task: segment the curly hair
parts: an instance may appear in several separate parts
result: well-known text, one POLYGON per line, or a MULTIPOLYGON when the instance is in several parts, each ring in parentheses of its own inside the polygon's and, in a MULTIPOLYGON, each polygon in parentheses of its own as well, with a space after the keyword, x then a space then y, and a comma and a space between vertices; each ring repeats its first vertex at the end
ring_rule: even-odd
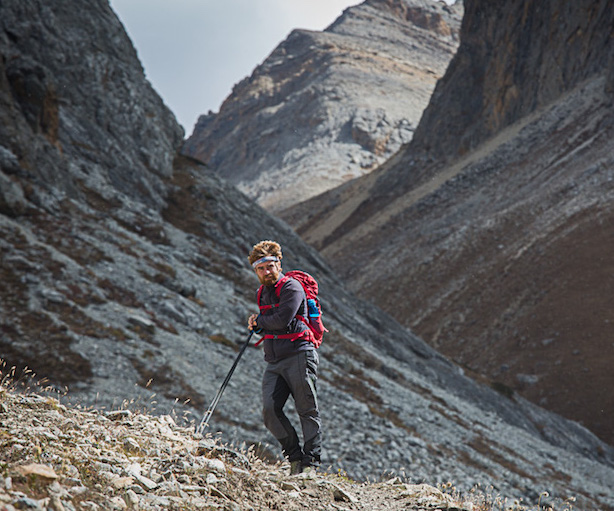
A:
POLYGON ((274 241, 264 240, 254 245, 248 257, 249 264, 252 265, 256 261, 266 256, 276 256, 281 262, 282 256, 282 252, 280 244, 274 241))

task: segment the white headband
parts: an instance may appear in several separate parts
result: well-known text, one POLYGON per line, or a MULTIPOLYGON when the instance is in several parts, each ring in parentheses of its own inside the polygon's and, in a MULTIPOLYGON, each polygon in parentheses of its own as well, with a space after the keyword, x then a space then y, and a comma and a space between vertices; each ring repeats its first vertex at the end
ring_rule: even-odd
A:
POLYGON ((260 263, 272 261, 279 262, 279 258, 275 256, 265 256, 252 263, 252 267, 255 269, 257 265, 262 264, 260 263))

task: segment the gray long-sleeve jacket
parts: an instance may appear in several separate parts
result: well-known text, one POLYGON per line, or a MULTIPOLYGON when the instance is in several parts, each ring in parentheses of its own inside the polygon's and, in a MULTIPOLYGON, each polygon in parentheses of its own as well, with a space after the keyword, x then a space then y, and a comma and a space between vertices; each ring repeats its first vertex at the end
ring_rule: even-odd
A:
MULTIPOLYGON (((298 313, 307 318, 307 305, 305 293, 301 284, 290 277, 281 287, 279 300, 276 295, 275 286, 263 286, 260 298, 260 306, 271 305, 279 303, 279 306, 263 311, 257 320, 258 327, 262 328, 265 334, 278 335, 303 332, 309 328, 304 323, 295 317, 298 313)), ((314 350, 314 344, 307 339, 272 339, 266 338, 263 344, 265 362, 275 362, 301 351, 314 350)), ((280 274, 280 279, 284 277, 280 274)))

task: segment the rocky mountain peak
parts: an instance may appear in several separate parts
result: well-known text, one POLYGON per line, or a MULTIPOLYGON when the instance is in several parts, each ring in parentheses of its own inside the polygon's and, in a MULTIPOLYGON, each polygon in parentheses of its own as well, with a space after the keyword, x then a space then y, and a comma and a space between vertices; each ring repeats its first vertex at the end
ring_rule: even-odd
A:
POLYGON ((442 13, 442 10, 452 14, 454 9, 458 9, 458 5, 451 7, 436 4, 427 0, 422 1, 386 0, 372 0, 371 4, 381 4, 398 18, 406 20, 416 26, 444 37, 456 37, 458 33, 457 27, 451 26, 449 22, 442 13))
POLYGON ((438 78, 442 75, 457 46, 462 6, 449 7, 441 2, 397 0, 393 1, 369 1, 348 9, 324 32, 294 30, 250 76, 235 86, 217 114, 211 113, 200 117, 184 148, 184 152, 205 162, 211 168, 268 209, 278 211, 371 171, 409 141, 438 78))

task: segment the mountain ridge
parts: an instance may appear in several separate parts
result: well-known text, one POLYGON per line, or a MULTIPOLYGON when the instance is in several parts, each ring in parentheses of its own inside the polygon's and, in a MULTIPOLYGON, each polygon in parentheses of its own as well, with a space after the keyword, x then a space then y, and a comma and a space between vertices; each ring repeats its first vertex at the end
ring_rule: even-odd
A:
POLYGON ((369 172, 410 140, 438 77, 442 75, 457 46, 457 35, 462 13, 462 3, 450 8, 441 2, 417 0, 371 0, 349 8, 323 32, 294 30, 249 77, 237 84, 218 112, 201 116, 183 148, 183 152, 199 159, 269 210, 278 211, 352 178, 369 172), (296 183, 301 183, 301 194, 296 193, 296 183))

